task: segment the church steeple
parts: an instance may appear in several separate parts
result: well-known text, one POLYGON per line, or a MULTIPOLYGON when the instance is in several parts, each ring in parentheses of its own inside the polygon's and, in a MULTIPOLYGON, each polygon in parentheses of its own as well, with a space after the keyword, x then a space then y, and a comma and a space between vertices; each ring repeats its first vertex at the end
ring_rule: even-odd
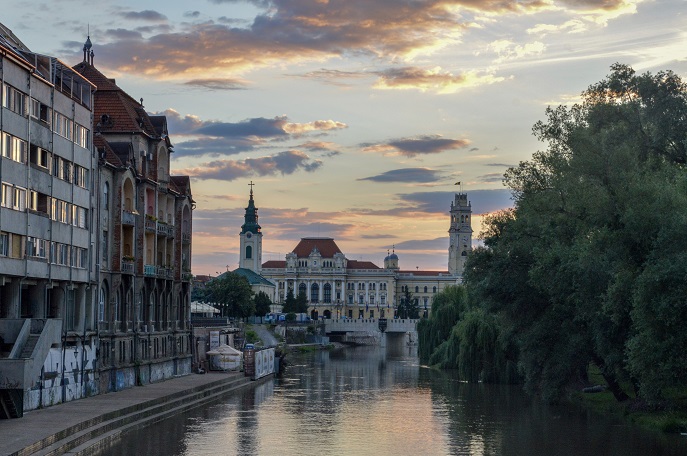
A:
POLYGON ((253 196, 253 188, 251 188, 255 185, 251 181, 249 185, 251 187, 249 200, 248 205, 245 209, 244 223, 241 228, 242 228, 241 234, 243 234, 250 231, 255 234, 259 233, 261 229, 260 225, 258 223, 258 213, 257 215, 258 208, 255 207, 253 196))
POLYGON ((249 185, 251 187, 248 205, 245 209, 244 223, 240 235, 240 256, 239 267, 249 269, 259 274, 261 271, 262 247, 262 237, 261 228, 258 222, 258 216, 253 197, 253 187, 255 184, 251 181, 249 185))

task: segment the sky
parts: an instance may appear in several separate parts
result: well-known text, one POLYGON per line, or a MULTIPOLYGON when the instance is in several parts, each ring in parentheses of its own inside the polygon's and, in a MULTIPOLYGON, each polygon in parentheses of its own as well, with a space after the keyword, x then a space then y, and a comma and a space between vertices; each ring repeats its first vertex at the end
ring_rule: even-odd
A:
POLYGON ((166 115, 174 151, 171 164, 173 175, 190 175, 196 208, 193 214, 193 273, 212 275, 238 267, 239 234, 252 180, 263 238, 263 261, 284 259, 303 236, 333 237, 348 259, 372 261, 381 267, 389 249, 395 249, 401 269, 447 270, 449 210, 454 193, 462 189, 472 203, 475 238, 481 230, 482 215, 513 205, 508 191, 502 182, 504 171, 547 147, 532 136, 532 125, 544 119, 546 106, 569 105, 579 100, 581 92, 610 73, 612 63, 629 64, 639 73, 669 70, 687 78, 687 3, 683 0, 254 0, 138 1, 59 0, 0 0, 0 20, 34 52, 53 55, 72 65, 82 61, 82 45, 90 32, 95 66, 136 99, 143 98, 147 112, 166 115))

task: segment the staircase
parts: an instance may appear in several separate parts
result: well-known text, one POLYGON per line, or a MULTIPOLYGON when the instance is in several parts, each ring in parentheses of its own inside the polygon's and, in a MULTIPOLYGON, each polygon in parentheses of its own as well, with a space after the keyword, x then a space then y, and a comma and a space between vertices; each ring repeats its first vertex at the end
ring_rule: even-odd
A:
POLYGON ((23 391, 21 390, 0 389, 0 419, 4 419, 19 418, 23 416, 23 391))
POLYGON ((28 339, 24 345, 20 354, 20 358, 24 359, 31 358, 35 347, 40 337, 40 333, 38 334, 30 334, 28 339))

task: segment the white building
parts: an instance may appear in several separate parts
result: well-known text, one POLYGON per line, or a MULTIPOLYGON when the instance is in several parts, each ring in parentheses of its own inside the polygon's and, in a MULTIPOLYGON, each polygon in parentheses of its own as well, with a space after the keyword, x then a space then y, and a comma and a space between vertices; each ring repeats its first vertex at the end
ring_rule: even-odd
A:
POLYGON ((443 271, 403 270, 399 268, 399 258, 394 252, 384 259, 384 266, 380 267, 369 261, 348 260, 333 238, 319 237, 302 238, 292 251, 286 255, 283 261, 270 261, 260 264, 263 238, 251 189, 250 198, 240 236, 240 267, 252 270, 273 282, 276 287, 276 302, 283 304, 290 288, 297 296, 302 290, 307 295, 310 317, 339 318, 393 318, 407 289, 417 301, 421 315, 429 312, 433 296, 447 286, 461 283, 466 257, 472 248, 471 205, 465 193, 456 194, 450 208, 449 236, 450 240, 448 269, 443 271))

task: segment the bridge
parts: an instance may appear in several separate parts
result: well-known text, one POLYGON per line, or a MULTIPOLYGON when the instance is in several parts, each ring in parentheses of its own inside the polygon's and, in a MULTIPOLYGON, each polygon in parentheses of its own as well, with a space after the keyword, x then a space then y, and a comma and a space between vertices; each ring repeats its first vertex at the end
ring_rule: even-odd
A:
POLYGON ((398 345, 415 345, 417 342, 417 319, 350 319, 325 319, 325 333, 333 340, 337 339, 341 342, 363 345, 377 345, 386 346, 388 342, 398 345), (383 332, 380 328, 380 320, 382 326, 386 326, 383 332))

